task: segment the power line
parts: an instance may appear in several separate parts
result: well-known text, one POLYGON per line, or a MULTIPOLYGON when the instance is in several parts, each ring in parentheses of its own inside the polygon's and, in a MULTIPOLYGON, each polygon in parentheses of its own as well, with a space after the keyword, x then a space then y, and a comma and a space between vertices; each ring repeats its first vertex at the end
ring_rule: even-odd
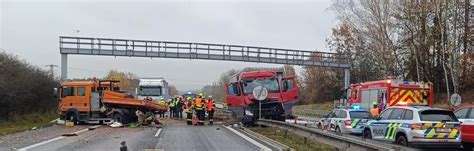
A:
POLYGON ((51 65, 46 65, 44 66, 50 67, 50 72, 49 70, 51 77, 55 78, 54 77, 54 68, 56 67, 60 67, 58 65, 50 64, 51 65))

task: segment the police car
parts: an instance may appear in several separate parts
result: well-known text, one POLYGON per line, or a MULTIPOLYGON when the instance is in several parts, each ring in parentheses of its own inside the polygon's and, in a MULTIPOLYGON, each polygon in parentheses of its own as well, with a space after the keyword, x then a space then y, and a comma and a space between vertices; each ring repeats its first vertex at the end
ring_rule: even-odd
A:
POLYGON ((318 122, 318 128, 326 129, 342 134, 342 133, 351 134, 362 134, 362 131, 365 124, 368 120, 372 118, 371 114, 369 111, 361 109, 357 106, 353 106, 352 108, 339 108, 334 110, 327 115, 318 122))
POLYGON ((433 108, 426 106, 408 105, 406 106, 393 106, 386 109, 378 116, 373 120, 368 121, 364 127, 363 138, 392 142, 400 145, 418 147, 432 147, 439 148, 437 147, 459 148, 461 143, 460 123, 452 111, 437 108, 433 108))

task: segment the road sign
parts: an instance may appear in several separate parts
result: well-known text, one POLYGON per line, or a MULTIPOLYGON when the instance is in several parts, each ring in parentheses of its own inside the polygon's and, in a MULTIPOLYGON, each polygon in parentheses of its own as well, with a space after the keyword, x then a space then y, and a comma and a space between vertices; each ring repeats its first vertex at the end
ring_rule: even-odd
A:
POLYGON ((260 101, 265 100, 267 98, 268 92, 266 88, 262 86, 257 86, 253 89, 252 93, 255 99, 259 100, 260 101))
POLYGON ((461 96, 459 94, 455 93, 451 95, 450 102, 453 106, 459 106, 461 103, 461 96))

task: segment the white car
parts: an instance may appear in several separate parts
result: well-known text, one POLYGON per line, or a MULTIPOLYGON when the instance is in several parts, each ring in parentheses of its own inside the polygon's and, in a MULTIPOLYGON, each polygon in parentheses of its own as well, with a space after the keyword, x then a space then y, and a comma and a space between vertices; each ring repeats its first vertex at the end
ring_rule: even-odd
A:
POLYGON ((400 145, 427 148, 460 148, 461 144, 461 138, 460 123, 452 111, 437 108, 433 108, 426 106, 393 106, 386 109, 378 116, 373 120, 368 121, 364 128, 363 134, 363 138, 378 140, 395 143, 400 145))
POLYGON ((369 111, 365 110, 349 108, 340 108, 334 110, 327 115, 323 118, 317 123, 319 128, 326 128, 326 126, 328 130, 333 131, 337 133, 356 134, 362 134, 362 131, 365 124, 368 120, 372 118, 371 114, 369 111))

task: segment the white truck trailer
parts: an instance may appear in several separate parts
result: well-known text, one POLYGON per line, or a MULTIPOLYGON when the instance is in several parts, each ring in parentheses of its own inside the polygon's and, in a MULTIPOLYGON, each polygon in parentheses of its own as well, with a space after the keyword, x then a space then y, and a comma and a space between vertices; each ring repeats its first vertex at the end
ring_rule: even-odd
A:
POLYGON ((154 100, 152 101, 158 102, 163 97, 166 101, 171 98, 169 90, 168 84, 164 78, 142 78, 140 79, 139 80, 139 84, 137 89, 136 90, 136 94, 138 99, 150 98, 154 100))

